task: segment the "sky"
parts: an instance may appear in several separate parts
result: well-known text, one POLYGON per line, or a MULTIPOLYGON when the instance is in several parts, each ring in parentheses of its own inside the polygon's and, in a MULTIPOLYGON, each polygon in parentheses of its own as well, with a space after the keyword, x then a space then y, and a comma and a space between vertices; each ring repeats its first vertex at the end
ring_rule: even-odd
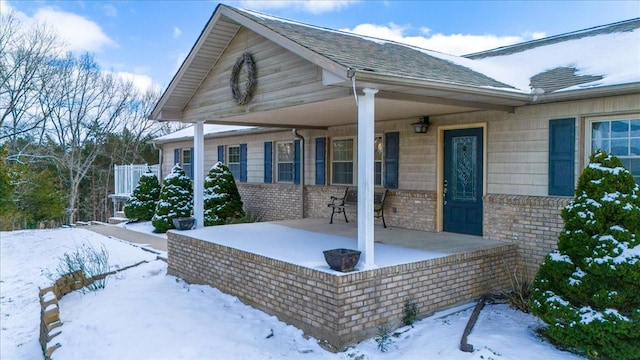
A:
MULTIPOLYGON (((629 19, 640 17, 640 1, 631 0, 615 1, 367 1, 350 0, 320 1, 264 1, 230 1, 223 4, 258 11, 314 25, 397 41, 454 55, 461 55, 629 19)), ((153 86, 164 90, 188 54, 219 2, 213 1, 70 1, 14 1, 0 0, 0 12, 4 14, 13 11, 26 23, 44 22, 56 30, 64 40, 68 50, 76 53, 91 52, 102 68, 113 71, 131 79, 142 88, 153 86)))

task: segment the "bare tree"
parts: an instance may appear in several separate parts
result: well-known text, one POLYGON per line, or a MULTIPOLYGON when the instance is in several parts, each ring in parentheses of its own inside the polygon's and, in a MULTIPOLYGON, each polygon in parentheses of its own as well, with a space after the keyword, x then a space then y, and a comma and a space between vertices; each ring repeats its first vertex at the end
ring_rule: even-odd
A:
POLYGON ((0 141, 4 139, 8 140, 10 155, 20 154, 23 149, 17 149, 17 139, 21 136, 31 135, 34 130, 44 130, 44 123, 48 115, 40 106, 40 95, 51 75, 52 69, 45 64, 60 50, 61 44, 56 35, 41 24, 36 24, 28 27, 21 23, 13 12, 6 14, 0 14, 0 141))
POLYGON ((79 57, 69 54, 64 58, 50 62, 50 66, 55 70, 43 94, 47 96, 41 100, 43 108, 51 117, 48 128, 48 139, 56 148, 56 161, 60 170, 60 175, 69 188, 67 212, 68 222, 74 222, 79 192, 79 186, 100 153, 109 134, 116 131, 121 127, 136 99, 133 84, 109 72, 102 71, 91 55, 85 54, 79 57))

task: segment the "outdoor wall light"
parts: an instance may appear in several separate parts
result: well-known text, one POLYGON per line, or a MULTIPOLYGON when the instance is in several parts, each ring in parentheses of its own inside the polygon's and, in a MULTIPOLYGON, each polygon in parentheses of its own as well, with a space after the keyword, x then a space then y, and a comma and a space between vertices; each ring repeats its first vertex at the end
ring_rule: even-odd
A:
POLYGON ((424 116, 420 117, 420 122, 415 123, 411 124, 413 128, 415 133, 425 133, 427 132, 430 125, 430 123, 429 116, 424 116))

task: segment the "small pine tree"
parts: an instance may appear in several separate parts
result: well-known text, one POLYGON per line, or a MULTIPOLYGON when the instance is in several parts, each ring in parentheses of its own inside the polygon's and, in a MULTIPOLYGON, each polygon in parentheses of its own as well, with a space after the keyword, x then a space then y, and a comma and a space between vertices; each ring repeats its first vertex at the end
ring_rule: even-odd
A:
POLYGON ((580 176, 574 200, 562 211, 564 230, 559 236, 558 249, 548 255, 540 268, 533 285, 531 304, 532 311, 548 324, 548 337, 562 346, 576 350, 593 359, 640 359, 640 189, 630 172, 623 168, 619 159, 599 149, 591 157, 589 165, 580 176))
POLYGON ((173 223, 173 218, 190 217, 193 209, 193 191, 191 179, 187 176, 182 168, 177 163, 172 169, 171 173, 168 174, 163 181, 163 185, 160 194, 158 203, 156 207, 154 216, 152 218, 152 223, 156 232, 163 233, 172 228, 174 228, 173 223))
POLYGON ((155 212, 160 193, 161 187, 156 175, 148 171, 141 176, 137 185, 132 194, 125 204, 124 209, 125 216, 129 219, 134 220, 151 220, 155 212))
POLYGON ((204 184, 204 225, 207 226, 224 224, 231 220, 239 218, 245 215, 241 198, 232 173, 227 166, 218 161, 210 170, 204 184))

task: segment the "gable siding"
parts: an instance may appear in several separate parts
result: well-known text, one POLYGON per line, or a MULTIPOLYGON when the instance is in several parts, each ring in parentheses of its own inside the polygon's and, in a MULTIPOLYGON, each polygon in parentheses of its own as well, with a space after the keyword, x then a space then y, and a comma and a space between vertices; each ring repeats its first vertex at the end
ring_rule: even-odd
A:
MULTIPOLYGON (((303 104, 320 100, 331 99, 344 96, 344 90, 339 88, 322 86, 322 73, 319 67, 252 32, 242 27, 185 108, 183 113, 185 122, 212 118, 214 113, 217 119, 241 114, 303 104), (256 65, 257 82, 253 98, 249 104, 240 106, 235 103, 230 90, 229 81, 232 69, 236 61, 244 52, 250 53, 256 65)), ((246 79, 246 72, 244 68, 240 73, 238 84, 241 90, 246 79)))

